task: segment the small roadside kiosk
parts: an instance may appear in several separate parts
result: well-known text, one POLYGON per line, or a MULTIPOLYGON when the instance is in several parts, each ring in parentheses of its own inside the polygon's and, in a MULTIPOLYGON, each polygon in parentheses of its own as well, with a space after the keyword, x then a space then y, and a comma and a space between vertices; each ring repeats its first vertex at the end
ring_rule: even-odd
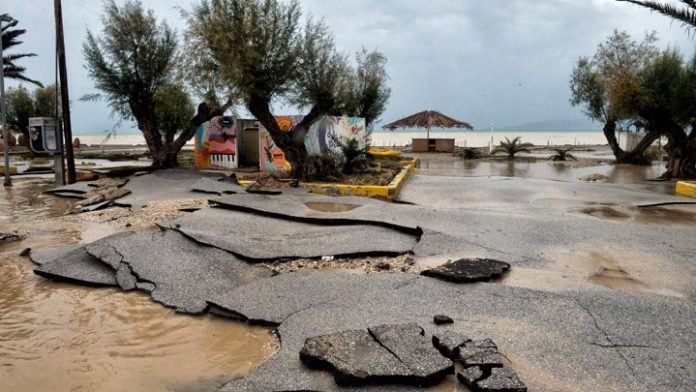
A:
POLYGON ((62 185, 65 183, 64 174, 64 166, 62 152, 63 148, 62 143, 62 136, 58 122, 55 118, 47 117, 36 117, 34 118, 29 118, 29 139, 28 143, 31 150, 38 154, 44 154, 53 155, 54 159, 54 166, 56 182, 57 185, 62 185))

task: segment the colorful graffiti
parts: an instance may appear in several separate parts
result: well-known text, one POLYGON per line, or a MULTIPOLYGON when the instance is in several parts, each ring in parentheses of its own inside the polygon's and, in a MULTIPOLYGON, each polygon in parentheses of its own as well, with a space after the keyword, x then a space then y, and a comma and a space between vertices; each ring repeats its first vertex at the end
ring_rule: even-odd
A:
MULTIPOLYGON (((262 125, 260 128, 260 150, 261 154, 260 161, 260 168, 263 173, 280 175, 281 176, 289 173, 292 169, 290 163, 286 160, 284 152, 276 145, 268 131, 262 125)), ((282 132, 289 132, 295 126, 301 122, 304 116, 276 116, 276 120, 282 132)))
MULTIPOLYGON (((331 146, 331 135, 335 135, 339 138, 356 138, 365 144, 368 140, 369 136, 366 130, 365 122, 363 118, 323 116, 310 127, 304 139, 305 146, 309 154, 326 154, 335 148, 331 146)), ((282 150, 276 146, 267 130, 261 126, 261 150, 263 156, 261 160, 261 171, 265 173, 281 175, 289 173, 292 167, 286 159, 282 150)), ((276 118, 281 130, 287 132, 303 120, 303 116, 278 116, 276 118)))
POLYGON ((366 130, 365 120, 361 118, 351 117, 342 117, 324 116, 315 122, 310 128, 304 140, 306 148, 309 154, 315 154, 319 155, 327 153, 334 149, 331 142, 331 135, 334 135, 340 139, 357 139, 362 144, 367 143, 369 136, 366 130))
POLYGON ((233 117, 221 116, 216 117, 200 126, 196 132, 195 143, 196 167, 203 169, 211 169, 215 168, 230 169, 238 168, 237 144, 236 136, 236 119, 233 117))

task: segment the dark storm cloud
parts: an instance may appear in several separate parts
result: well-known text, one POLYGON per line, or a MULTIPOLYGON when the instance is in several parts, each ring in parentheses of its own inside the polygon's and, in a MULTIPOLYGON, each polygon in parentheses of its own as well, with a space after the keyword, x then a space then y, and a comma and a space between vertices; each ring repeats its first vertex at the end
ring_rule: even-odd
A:
MULTIPOLYGON (((568 77, 579 55, 591 55, 598 44, 615 29, 626 30, 638 37, 651 30, 658 30, 662 46, 679 46, 687 55, 692 52, 693 42, 680 26, 661 16, 628 4, 607 0, 435 0, 425 2, 421 0, 306 0, 301 3, 306 13, 325 20, 331 26, 340 50, 351 54, 363 47, 381 49, 388 57, 393 95, 383 119, 389 120, 427 108, 439 109, 474 124, 478 128, 485 128, 493 121, 500 125, 511 125, 557 119, 580 119, 583 115, 569 105, 568 77)), ((99 30, 100 1, 63 0, 71 90, 76 128, 78 132, 99 131, 110 127, 109 111, 101 105, 78 102, 76 98, 94 91, 83 65, 81 47, 87 28, 99 30)), ((46 82, 53 81, 53 33, 52 0, 3 0, 2 12, 10 12, 28 30, 23 50, 39 53, 39 57, 25 61, 31 76, 46 82)), ((190 8, 191 1, 143 0, 144 4, 179 28, 185 28, 177 7, 190 8)))

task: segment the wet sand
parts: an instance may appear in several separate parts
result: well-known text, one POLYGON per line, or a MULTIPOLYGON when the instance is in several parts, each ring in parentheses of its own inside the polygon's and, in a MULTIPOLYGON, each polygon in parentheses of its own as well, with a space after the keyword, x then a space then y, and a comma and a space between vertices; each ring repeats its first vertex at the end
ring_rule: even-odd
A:
POLYGON ((72 202, 40 194, 52 184, 35 181, 19 181, 0 198, 0 220, 3 231, 15 231, 27 237, 23 241, 0 245, 0 378, 3 391, 22 391, 211 391, 232 379, 249 373, 270 358, 279 348, 278 338, 269 330, 215 317, 194 317, 179 315, 151 301, 148 296, 136 293, 124 293, 119 289, 93 289, 51 282, 35 276, 32 271, 33 265, 25 258, 17 256, 22 249, 30 247, 36 250, 83 241, 92 241, 122 229, 122 225, 111 225, 61 217, 72 202))

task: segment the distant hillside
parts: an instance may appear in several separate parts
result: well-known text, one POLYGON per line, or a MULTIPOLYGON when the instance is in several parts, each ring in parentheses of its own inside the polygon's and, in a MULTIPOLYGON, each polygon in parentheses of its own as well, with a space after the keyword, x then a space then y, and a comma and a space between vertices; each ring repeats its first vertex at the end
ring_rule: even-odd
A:
POLYGON ((500 127, 502 128, 495 128, 500 131, 580 131, 602 130, 602 127, 600 124, 592 122, 588 120, 578 119, 566 119, 564 120, 560 119, 558 120, 551 120, 540 122, 530 123, 512 126, 500 127))

